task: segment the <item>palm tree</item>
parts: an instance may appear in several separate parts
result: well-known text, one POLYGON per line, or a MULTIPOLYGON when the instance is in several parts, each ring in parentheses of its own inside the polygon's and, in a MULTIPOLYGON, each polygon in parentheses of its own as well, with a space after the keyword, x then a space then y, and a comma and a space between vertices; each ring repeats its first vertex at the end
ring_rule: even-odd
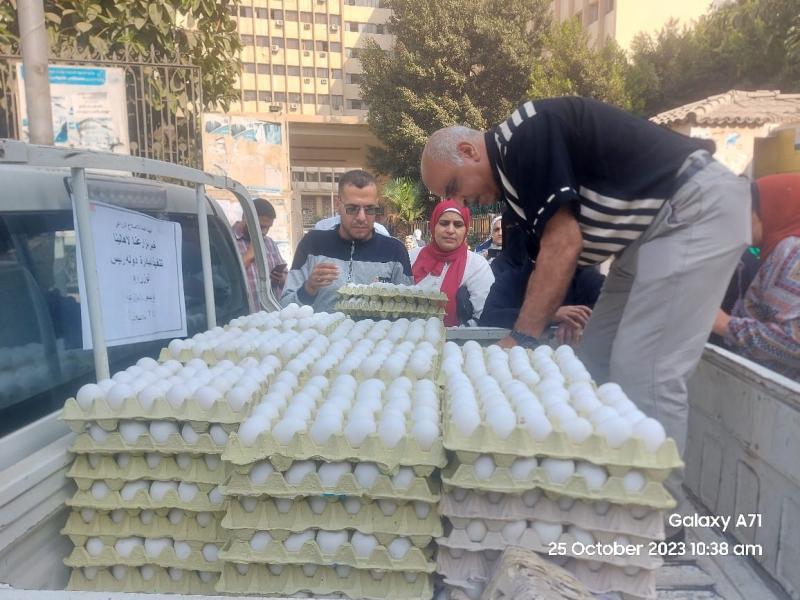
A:
POLYGON ((398 237, 411 233, 414 222, 422 219, 425 215, 425 207, 422 197, 420 184, 408 177, 403 177, 389 180, 383 187, 383 196, 393 210, 386 218, 393 223, 402 231, 398 231, 398 237))

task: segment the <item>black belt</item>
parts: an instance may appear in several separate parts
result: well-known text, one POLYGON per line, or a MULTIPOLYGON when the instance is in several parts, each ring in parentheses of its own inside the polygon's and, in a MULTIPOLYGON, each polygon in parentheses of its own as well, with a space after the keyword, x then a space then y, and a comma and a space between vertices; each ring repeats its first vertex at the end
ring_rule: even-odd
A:
POLYGON ((675 179, 671 196, 673 195, 695 175, 711 163, 715 161, 713 157, 708 151, 696 154, 690 155, 687 159, 690 163, 675 179))

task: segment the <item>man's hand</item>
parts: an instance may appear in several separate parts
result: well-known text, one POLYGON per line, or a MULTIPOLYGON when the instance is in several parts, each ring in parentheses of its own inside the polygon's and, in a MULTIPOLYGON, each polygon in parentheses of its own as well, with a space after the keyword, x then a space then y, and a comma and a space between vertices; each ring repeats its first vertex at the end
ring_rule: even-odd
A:
POLYGON ((516 341, 510 336, 506 336, 498 341, 497 345, 505 349, 509 349, 517 346, 516 341))
POLYGON ((272 270, 270 274, 270 278, 271 282, 277 286, 282 287, 285 283, 287 276, 288 271, 286 269, 286 265, 279 265, 272 270))
POLYGON ((316 296, 320 289, 329 285, 335 281, 339 275, 339 269, 334 263, 319 263, 312 270, 308 279, 304 284, 305 291, 312 296, 316 296))
POLYGON ((579 344, 582 336, 583 327, 577 327, 565 321, 560 323, 559 324, 555 334, 555 338, 558 345, 567 345, 575 347, 579 344))
POLYGON ((580 305, 565 305, 557 309, 553 319, 556 323, 569 325, 571 328, 581 330, 586 327, 592 312, 591 307, 580 305))
POLYGON ((247 249, 243 257, 243 261, 245 268, 249 267, 254 261, 254 248, 252 243, 247 244, 247 249))
POLYGON ((717 335, 723 337, 727 333, 729 328, 729 324, 731 317, 721 309, 719 309, 717 314, 712 328, 712 332, 717 335))

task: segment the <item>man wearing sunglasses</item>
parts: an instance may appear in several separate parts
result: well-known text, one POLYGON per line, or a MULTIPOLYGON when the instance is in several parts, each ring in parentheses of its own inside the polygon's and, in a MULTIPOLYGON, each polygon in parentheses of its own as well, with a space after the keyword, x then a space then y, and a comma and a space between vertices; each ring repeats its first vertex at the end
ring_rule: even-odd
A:
POLYGON ((353 170, 344 174, 339 181, 336 207, 341 221, 334 230, 313 230, 307 233, 299 243, 281 300, 284 306, 293 303, 312 306, 316 312, 332 312, 337 299, 337 289, 347 283, 367 284, 377 281, 406 284, 411 284, 411 270, 408 254, 400 241, 393 238, 375 233, 375 217, 379 209, 377 183, 369 173, 361 170, 353 170))

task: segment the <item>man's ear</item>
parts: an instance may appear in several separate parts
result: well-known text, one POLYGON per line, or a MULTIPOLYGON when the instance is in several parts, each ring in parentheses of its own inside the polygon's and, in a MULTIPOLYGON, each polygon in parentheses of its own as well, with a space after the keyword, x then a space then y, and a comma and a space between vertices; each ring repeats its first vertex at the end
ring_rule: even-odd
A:
POLYGON ((474 161, 478 161, 480 158, 478 151, 475 145, 467 141, 462 141, 457 144, 457 149, 460 155, 464 157, 465 159, 474 161))

